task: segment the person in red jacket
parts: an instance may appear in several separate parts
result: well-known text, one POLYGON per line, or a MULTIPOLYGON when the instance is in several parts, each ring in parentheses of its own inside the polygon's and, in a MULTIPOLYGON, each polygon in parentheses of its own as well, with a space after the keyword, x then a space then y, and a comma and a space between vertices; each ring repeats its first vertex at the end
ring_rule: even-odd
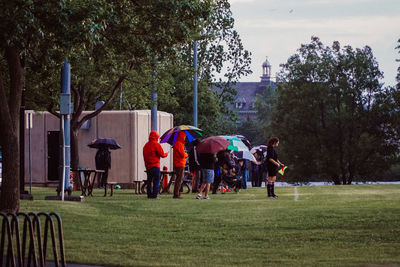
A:
POLYGON ((160 157, 164 158, 168 156, 168 153, 164 153, 163 149, 158 141, 159 135, 156 131, 151 131, 149 135, 149 140, 143 148, 143 154, 147 176, 147 194, 148 198, 157 198, 158 193, 160 184, 160 157))
POLYGON ((174 190, 174 194, 173 198, 182 199, 180 189, 182 184, 184 173, 184 169, 188 155, 185 151, 184 147, 186 135, 182 130, 178 134, 177 139, 173 147, 173 159, 174 171, 176 175, 174 190))

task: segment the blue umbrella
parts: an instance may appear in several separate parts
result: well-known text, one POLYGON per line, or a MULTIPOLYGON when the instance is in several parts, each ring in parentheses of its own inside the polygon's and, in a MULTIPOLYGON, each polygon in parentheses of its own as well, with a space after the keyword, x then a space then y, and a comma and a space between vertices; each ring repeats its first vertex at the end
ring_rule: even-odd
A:
POLYGON ((120 149, 121 147, 114 139, 110 138, 98 138, 98 139, 91 140, 93 141, 87 145, 92 148, 96 148, 98 149, 103 148, 116 149, 120 149))

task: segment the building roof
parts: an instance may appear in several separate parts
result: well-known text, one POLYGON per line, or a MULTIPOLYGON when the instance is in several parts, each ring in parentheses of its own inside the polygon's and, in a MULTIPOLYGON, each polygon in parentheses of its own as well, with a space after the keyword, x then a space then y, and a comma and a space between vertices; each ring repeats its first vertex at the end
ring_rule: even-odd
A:
MULTIPOLYGON (((267 59, 262 65, 263 69, 263 75, 259 78, 261 78, 260 82, 238 82, 234 85, 231 86, 236 90, 237 94, 234 98, 234 105, 228 105, 228 108, 237 110, 239 115, 239 120, 243 120, 250 116, 251 119, 255 119, 257 115, 254 105, 255 99, 257 94, 262 94, 264 89, 268 86, 276 87, 274 82, 270 80, 270 70, 271 66, 267 59), (268 68, 268 70, 265 69, 268 68)), ((219 91, 217 88, 213 87, 213 90, 219 91)))

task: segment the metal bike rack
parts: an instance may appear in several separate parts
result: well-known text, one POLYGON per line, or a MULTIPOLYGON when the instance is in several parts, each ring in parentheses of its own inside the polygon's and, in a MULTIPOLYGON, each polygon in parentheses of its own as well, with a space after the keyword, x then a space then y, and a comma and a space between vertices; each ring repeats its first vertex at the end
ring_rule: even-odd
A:
POLYGON ((0 267, 4 266, 36 266, 46 266, 46 254, 49 235, 51 239, 54 262, 55 266, 66 266, 63 238, 62 225, 61 219, 59 215, 53 212, 49 213, 39 212, 41 213, 19 213, 13 214, 0 212, 0 217, 2 217, 2 223, 0 243, 0 267), (58 246, 57 244, 56 231, 53 219, 54 216, 57 222, 58 238, 58 246), (43 231, 40 222, 40 217, 44 217, 45 221, 43 231), (21 230, 20 223, 20 218, 23 218, 23 227, 21 230))

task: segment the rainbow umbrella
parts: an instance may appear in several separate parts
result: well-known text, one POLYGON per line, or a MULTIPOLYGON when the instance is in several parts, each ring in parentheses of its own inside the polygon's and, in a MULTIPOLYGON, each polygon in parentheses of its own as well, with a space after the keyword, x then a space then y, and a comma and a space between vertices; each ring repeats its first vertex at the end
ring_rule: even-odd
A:
POLYGON ((170 129, 163 134, 160 138, 160 143, 169 143, 170 145, 174 145, 174 142, 175 144, 177 138, 178 132, 183 131, 185 132, 188 142, 192 142, 194 140, 198 138, 201 138, 203 134, 201 133, 204 131, 196 127, 189 125, 179 125, 181 126, 176 126, 170 129))

